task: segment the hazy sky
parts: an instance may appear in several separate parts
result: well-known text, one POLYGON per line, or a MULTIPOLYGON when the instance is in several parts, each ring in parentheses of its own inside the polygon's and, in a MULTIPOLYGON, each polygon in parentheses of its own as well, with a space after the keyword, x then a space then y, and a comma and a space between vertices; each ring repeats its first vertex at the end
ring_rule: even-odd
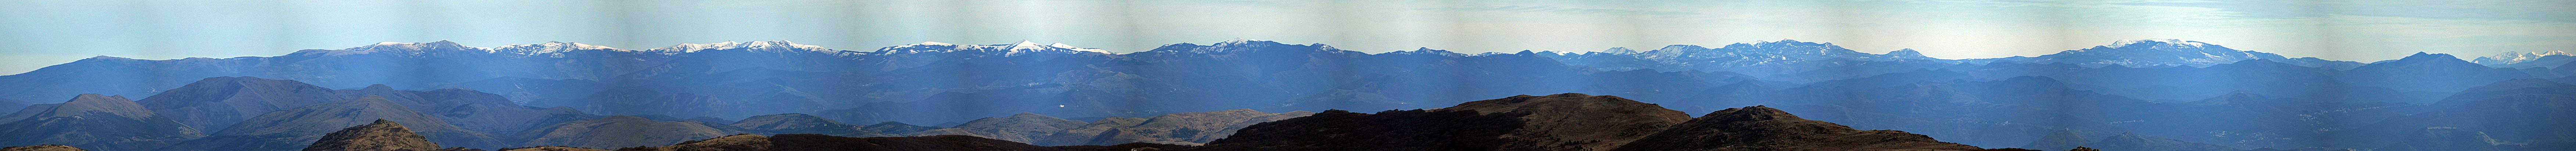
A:
POLYGON ((444 40, 485 47, 553 41, 577 42, 631 49, 726 41, 783 40, 850 51, 929 41, 966 44, 1002 44, 1025 40, 1133 52, 1173 43, 1211 43, 1237 38, 1271 40, 1286 43, 1322 43, 1345 49, 1374 53, 1427 47, 1468 53, 1529 50, 1597 51, 1613 47, 1650 49, 1672 44, 1718 45, 1787 39, 1833 43, 1864 52, 1878 53, 1911 47, 1933 57, 1950 59, 2031 56, 2107 44, 2115 40, 2161 38, 2201 41, 2246 50, 2364 62, 2393 59, 2417 52, 2460 54, 2465 59, 2508 51, 2553 51, 2576 48, 2576 8, 2576 2, 2557 0, 2465 1, 2448 0, 2312 1, 2065 1, 1986 0, 1952 1, 1515 1, 1500 0, 1422 1, 1389 0, 1311 1, 1244 0, 1218 1, 1109 0, 859 1, 355 1, 133 0, 0 0, 0 67, 0 73, 12 74, 98 55, 151 59, 280 55, 303 49, 339 49, 381 42, 422 42, 444 40))

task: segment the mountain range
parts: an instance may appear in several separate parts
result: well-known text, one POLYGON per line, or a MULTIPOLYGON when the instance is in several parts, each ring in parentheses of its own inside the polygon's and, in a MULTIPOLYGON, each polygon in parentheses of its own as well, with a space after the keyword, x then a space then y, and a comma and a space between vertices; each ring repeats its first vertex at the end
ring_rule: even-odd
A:
MULTIPOLYGON (((1368 114, 1331 110, 1315 115, 1255 124, 1230 138, 1196 146, 1148 143, 1126 143, 1115 145, 1039 146, 1010 141, 962 135, 857 138, 810 134, 749 135, 743 134, 680 142, 662 146, 623 147, 616 150, 712 150, 735 151, 874 150, 958 151, 969 150, 1240 150, 1244 151, 1285 150, 1748 150, 1990 150, 1972 146, 1941 142, 1925 136, 1890 130, 1857 130, 1827 122, 1800 119, 1781 110, 1759 106, 1729 109, 1686 120, 1677 119, 1680 112, 1617 97, 1567 93, 1544 96, 1522 96, 1480 101, 1434 110, 1391 111, 1368 114), (1662 115, 1653 117, 1625 117, 1621 115, 1662 115)), ((440 146, 392 121, 378 120, 373 124, 345 128, 312 144, 308 150, 435 150, 440 146)), ((500 148, 504 151, 536 150, 603 150, 575 147, 500 148)), ((659 130, 634 133, 664 133, 659 130)))
MULTIPOLYGON (((814 134, 851 138, 929 136, 884 141, 919 141, 957 135, 1036 145, 1112 145, 1135 142, 1208 145, 1262 122, 1323 114, 1316 110, 1370 111, 1439 108, 1448 103, 1479 107, 1398 112, 1386 117, 1439 116, 1471 120, 1525 120, 1529 117, 1607 119, 1591 116, 1458 114, 1525 108, 1476 102, 1496 96, 1571 93, 1615 95, 1681 113, 1719 112, 1731 107, 1764 106, 1855 129, 1889 129, 1974 146, 2024 146, 2043 139, 2092 144, 2115 140, 2153 144, 2206 144, 2235 149, 2359 149, 2455 146, 2462 143, 2399 140, 2410 137, 2494 140, 2486 147, 2510 150, 2566 149, 2551 127, 2563 113, 2545 111, 2567 93, 2549 85, 2576 81, 2576 69, 2547 64, 2554 55, 2523 53, 2466 60, 2447 54, 2418 53, 2396 60, 2363 62, 2297 58, 2183 40, 2133 40, 2039 56, 1977 59, 1934 59, 1913 51, 1864 53, 1827 43, 1785 40, 1715 46, 1677 45, 1643 51, 1616 48, 1595 52, 1535 51, 1465 54, 1430 48, 1371 54, 1328 46, 1239 39, 1207 44, 1179 43, 1128 53, 1037 42, 973 45, 928 42, 879 48, 873 51, 839 50, 784 41, 725 42, 633 50, 565 42, 474 47, 449 42, 383 43, 350 48, 303 50, 282 56, 148 60, 100 56, 0 78, 0 103, 16 117, 116 116, 117 128, 152 134, 113 135, 124 140, 104 142, 6 142, 8 146, 63 144, 98 150, 228 147, 291 151, 338 128, 384 119, 399 122, 444 146, 476 148, 555 146, 610 148, 662 145, 742 134, 814 134), (67 103, 81 106, 70 110, 114 110, 101 113, 49 112, 67 103), (156 143, 185 147, 91 147, 99 145, 156 143), (2052 137, 2063 130, 2079 136, 2118 136, 2122 139, 2052 137), (105 98, 82 95, 147 97, 131 101, 105 98), (674 133, 627 134, 620 131, 670 131, 674 133)), ((1626 142, 1597 138, 1639 138, 1662 131, 1644 131, 1608 136, 1569 131, 1528 131, 1509 136, 1544 136, 1569 140, 1521 140, 1521 149, 1604 149, 1626 142)), ((43 118, 8 118, 0 121, 33 125, 0 127, 86 135, 104 132, 45 128, 43 118)), ((1659 114, 1629 121, 1691 121, 1689 114, 1659 114)))

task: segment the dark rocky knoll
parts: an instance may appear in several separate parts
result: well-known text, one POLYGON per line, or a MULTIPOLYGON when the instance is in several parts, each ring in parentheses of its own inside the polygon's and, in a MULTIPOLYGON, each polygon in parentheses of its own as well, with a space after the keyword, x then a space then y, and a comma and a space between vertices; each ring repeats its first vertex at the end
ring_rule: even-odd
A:
POLYGON ((1242 129, 1227 138, 1213 141, 1196 149, 1211 150, 1347 150, 1351 151, 1374 150, 1500 150, 1502 146, 1512 145, 1513 140, 1505 140, 1502 136, 1510 133, 1523 125, 1519 114, 1506 113, 1486 114, 1469 111, 1442 111, 1408 110, 1378 112, 1374 114, 1356 113, 1339 110, 1329 110, 1309 116, 1258 124, 1242 129))
POLYGON ((1489 100, 1467 102, 1453 107, 1437 109, 1432 111, 1473 111, 1483 113, 1514 113, 1527 115, 1521 117, 1525 123, 1519 130, 1507 135, 1505 139, 1524 140, 1514 145, 1559 145, 1555 146, 1523 146, 1539 150, 1608 150, 1662 130, 1669 126, 1691 120, 1686 113, 1668 109, 1655 104, 1644 103, 1615 96, 1597 96, 1574 93, 1565 93, 1545 96, 1529 96, 1525 95, 1489 100))
POLYGON ((0 139, 0 145, 28 145, 51 144, 86 147, 107 151, 148 150, 206 136, 199 131, 162 116, 122 96, 109 96, 94 94, 81 94, 64 103, 45 105, 0 117, 0 139))
POLYGON ((351 127, 326 135, 302 150, 305 151, 462 151, 469 150, 480 151, 475 149, 455 148, 440 148, 439 144, 430 141, 424 136, 415 133, 408 128, 389 120, 379 119, 370 124, 351 127))
POLYGON ((1783 111, 1761 106, 1722 110, 1697 118, 1681 118, 1687 115, 1654 105, 1612 96, 1596 96, 1568 93, 1545 96, 1521 96, 1464 103, 1459 106, 1432 110, 1401 110, 1366 114, 1332 110, 1310 116, 1259 124, 1241 130, 1233 136, 1190 149, 1201 150, 1983 150, 1977 147, 1938 141, 1926 136, 1890 130, 1858 130, 1827 122, 1802 119, 1783 111))
POLYGON ((1859 130, 1828 122, 1803 119, 1780 110, 1763 106, 1754 106, 1721 110, 1691 120, 1631 143, 1618 149, 1625 151, 1694 150, 1748 150, 1815 151, 1838 150, 1979 150, 1979 147, 1939 141, 1927 136, 1892 130, 1859 130))

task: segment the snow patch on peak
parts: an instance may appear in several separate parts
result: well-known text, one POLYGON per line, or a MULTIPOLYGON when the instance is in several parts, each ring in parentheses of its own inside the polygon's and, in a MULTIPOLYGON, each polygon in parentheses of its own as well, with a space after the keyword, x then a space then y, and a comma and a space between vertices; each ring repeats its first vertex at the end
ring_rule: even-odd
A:
POLYGON ((1238 46, 1244 46, 1254 44, 1262 43, 1281 44, 1276 42, 1252 39, 1237 38, 1222 42, 1217 43, 1209 45, 1211 46, 1223 47, 1238 46))
POLYGON ((492 52, 499 53, 505 53, 523 56, 537 56, 541 55, 551 57, 565 57, 560 53, 582 50, 626 51, 620 49, 603 46, 592 45, 574 42, 549 41, 545 43, 531 44, 513 44, 492 48, 492 52))
POLYGON ((1024 40, 1013 44, 1015 46, 1043 46, 1040 44, 1038 44, 1030 41, 1024 40))
POLYGON ((773 40, 769 41, 756 41, 746 42, 728 41, 715 43, 701 44, 681 44, 672 46, 649 49, 645 51, 672 53, 680 53, 695 52, 709 50, 734 50, 738 49, 754 51, 815 51, 828 52, 832 50, 818 46, 798 44, 784 40, 773 40))
POLYGON ((365 46, 354 47, 345 49, 345 51, 333 53, 334 54, 363 54, 384 51, 408 51, 417 52, 426 50, 449 49, 467 51, 490 52, 489 48, 465 46, 446 40, 440 40, 435 42, 417 43, 391 42, 381 42, 365 46))
POLYGON ((2109 45, 2104 46, 2114 48, 2126 47, 2138 44, 2161 44, 2171 46, 2205 47, 2211 44, 2195 41, 2188 41, 2176 39, 2134 39, 2132 40, 2122 40, 2116 41, 2109 45))
POLYGON ((974 52, 969 55, 990 55, 1015 56, 1028 53, 1051 52, 1093 52, 1107 54, 1116 54, 1103 49, 1093 48, 1081 48, 1061 43, 1043 44, 1027 41, 1023 41, 1011 44, 975 45, 962 45, 933 42, 886 47, 876 50, 880 54, 908 54, 933 53, 974 52))
POLYGON ((2572 54, 2562 51, 2546 51, 2528 52, 2508 51, 2496 55, 2481 57, 2475 59, 2471 62, 2486 65, 2502 65, 2526 62, 2537 60, 2543 57, 2552 56, 2576 56, 2576 54, 2572 54))

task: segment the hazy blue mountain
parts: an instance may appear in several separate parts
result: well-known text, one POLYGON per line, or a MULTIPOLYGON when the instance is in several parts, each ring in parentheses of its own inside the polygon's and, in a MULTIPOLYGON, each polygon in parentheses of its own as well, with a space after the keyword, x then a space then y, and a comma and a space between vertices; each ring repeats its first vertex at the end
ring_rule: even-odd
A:
POLYGON ((409 124, 404 125, 439 144, 473 148, 492 148, 503 147, 502 143, 495 135, 464 129, 453 125, 435 116, 421 113, 382 97, 366 96, 355 99, 305 106, 292 109, 268 113, 249 119, 206 138, 188 141, 162 150, 296 150, 309 145, 323 137, 342 128, 369 124, 380 119, 409 124))
POLYGON ((241 121, 270 112, 317 104, 350 99, 355 97, 340 94, 334 90, 290 80, 265 79, 256 77, 210 77, 142 99, 137 102, 180 122, 203 130, 225 130, 241 121))
POLYGON ((0 146, 21 146, 50 144, 65 145, 100 151, 130 151, 151 150, 188 140, 206 136, 206 134, 164 117, 121 96, 109 96, 93 94, 82 94, 60 104, 39 105, 43 107, 10 114, 6 117, 0 117, 0 139, 0 146))
POLYGON ((2576 136, 2576 130, 2563 125, 2576 124, 2576 117, 2567 117, 2576 114, 2576 109, 2571 109, 2569 103, 2576 103, 2576 85, 2533 79, 2498 82, 2464 91, 2431 106, 2434 110, 2388 118, 2362 127, 2335 133, 2328 137, 2364 138, 2347 145, 2357 148, 2384 147, 2392 142, 2461 141, 2457 140, 2408 140, 2415 135, 2445 135, 2458 136, 2467 134, 2422 134, 2433 128, 2444 128, 2465 131, 2483 132, 2488 138, 2515 143, 2529 143, 2541 150, 2575 148, 2576 140, 2564 136, 2576 136))
POLYGON ((2379 62, 2355 68, 2338 77, 2360 86, 2373 86, 2404 90, 2444 92, 2452 92, 2493 82, 2513 79, 2534 78, 2528 74, 2511 69, 2494 68, 2464 61, 2447 54, 2429 54, 2420 52, 2402 59, 2379 62))

